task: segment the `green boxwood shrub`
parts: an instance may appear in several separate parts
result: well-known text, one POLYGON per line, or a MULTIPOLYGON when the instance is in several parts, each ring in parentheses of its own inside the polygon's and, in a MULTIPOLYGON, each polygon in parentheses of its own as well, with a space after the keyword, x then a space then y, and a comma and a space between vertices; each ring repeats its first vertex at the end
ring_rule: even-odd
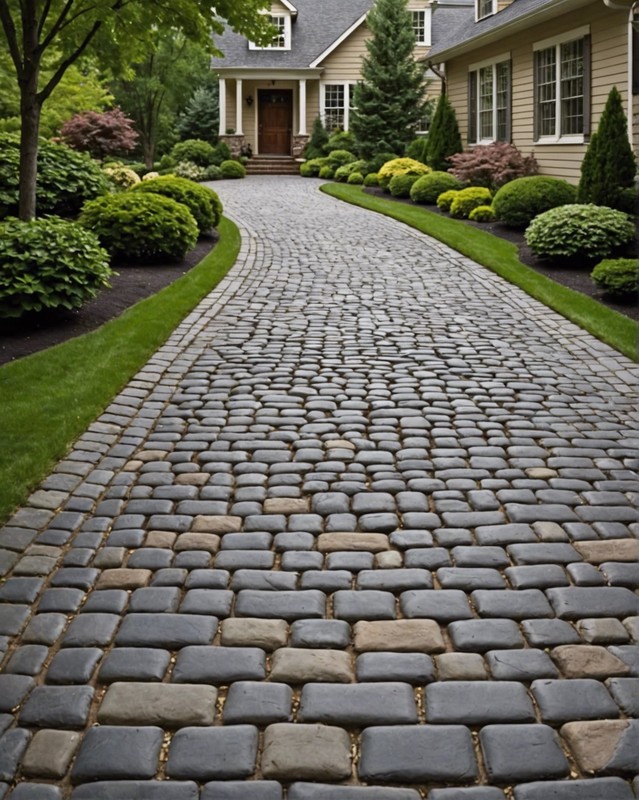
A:
POLYGON ((231 160, 226 160, 221 163, 220 168, 223 178, 228 179, 238 179, 246 177, 246 170, 244 166, 237 161, 231 160))
POLYGON ((335 176, 335 172, 331 166, 325 165, 319 171, 319 178, 327 180, 332 180, 335 176))
POLYGON ((495 195, 493 202, 493 206, 496 216, 508 226, 519 228, 524 228, 538 215, 558 206, 574 203, 576 196, 576 188, 563 180, 546 176, 532 176, 518 178, 502 186, 495 195))
POLYGON ((365 175, 363 183, 364 187, 376 187, 379 185, 379 181, 377 173, 372 172, 365 175))
POLYGON ((338 150, 347 151, 351 153, 356 152, 356 139, 352 133, 339 130, 337 130, 330 134, 327 142, 323 147, 325 153, 329 154, 333 151, 338 150))
POLYGON ((467 219, 473 209, 483 205, 490 205, 492 198, 490 190, 484 187, 469 187, 458 191, 450 206, 450 213, 453 217, 467 219))
POLYGON ((335 180, 339 182, 347 182, 350 175, 354 173, 363 173, 367 166, 367 162, 363 160, 354 160, 354 161, 339 167, 335 170, 335 180))
POLYGON ((545 212, 535 218, 525 232, 525 238, 534 255, 546 259, 564 260, 576 258, 587 259, 599 259, 612 256, 633 240, 635 233, 634 225, 625 213, 605 207, 591 204, 568 204, 545 212))
POLYGON ((414 174, 407 173, 405 174, 399 174, 392 177, 388 186, 389 192, 393 197, 406 198, 410 196, 410 192, 413 185, 418 180, 419 176, 414 174))
POLYGON ((160 194, 129 191, 100 198, 86 203, 79 219, 80 224, 96 233, 101 243, 109 252, 113 259, 152 261, 167 259, 180 260, 195 244, 198 237, 197 223, 186 206, 160 194))
POLYGON ((368 162, 366 173, 379 173, 379 172, 383 165, 391 161, 398 159, 398 155, 390 152, 382 152, 372 157, 368 162))
POLYGON ((385 163, 378 172, 379 184, 384 191, 388 191, 391 179, 397 175, 410 174, 418 177, 430 173, 432 170, 427 166, 413 159, 407 158, 397 158, 385 163))
POLYGON ((167 174, 197 182, 201 181, 205 179, 206 172, 205 168, 199 166, 193 162, 187 161, 181 161, 167 174))
MULTIPOLYGON (((57 144, 41 139, 39 143, 37 191, 36 202, 38 215, 76 216, 85 201, 107 193, 111 187, 109 181, 98 163, 85 154, 75 151, 63 144, 57 144)), ((19 200, 19 136, 12 134, 0 134, 0 218, 17 215, 19 200)))
POLYGON ((192 181, 178 177, 163 176, 142 182, 133 187, 130 191, 153 193, 168 197, 186 206, 194 217, 200 231, 204 233, 219 224, 222 208, 218 195, 213 190, 192 181))
POLYGON ((332 150, 327 157, 327 162, 334 170, 340 167, 356 161, 356 157, 351 152, 344 150, 332 150))
POLYGON ((410 196, 414 203, 435 205, 439 195, 449 190, 458 189, 462 189, 462 184, 458 179, 446 172, 440 171, 434 171, 428 174, 422 176, 412 185, 410 196))
POLYGON ((170 153, 170 157, 174 163, 185 162, 190 162, 204 168, 214 163, 216 156, 215 148, 208 142, 198 139, 190 139, 178 143, 173 147, 170 153))
POLYGON ((75 309, 96 296, 100 289, 109 285, 110 270, 108 253, 101 247, 96 235, 76 223, 52 217, 25 222, 11 218, 0 224, 0 318, 14 318, 28 312, 58 308, 75 309))
POLYGON ((222 179, 222 172, 219 166, 215 165, 211 165, 205 169, 203 179, 207 181, 214 181, 222 179))
POLYGON ((614 296, 636 295, 639 290, 639 259, 634 258, 620 258, 616 259, 606 259, 597 264, 591 274, 592 279, 596 285, 607 293, 614 296))
POLYGON ((303 177, 318 177, 321 169, 326 166, 330 166, 327 158, 317 158, 315 159, 311 159, 304 162, 300 165, 300 175, 303 177))
POLYGON ((482 223, 488 223, 494 221, 495 215, 493 208, 489 205, 481 205, 473 209, 470 213, 468 218, 472 221, 482 223))
POLYGON ((364 181, 364 177, 361 172, 352 172, 348 178, 347 183, 351 185, 362 185, 364 181))
POLYGON ((438 208, 443 211, 446 212, 450 211, 451 204, 460 190, 451 189, 444 192, 437 197, 437 201, 436 203, 438 208))

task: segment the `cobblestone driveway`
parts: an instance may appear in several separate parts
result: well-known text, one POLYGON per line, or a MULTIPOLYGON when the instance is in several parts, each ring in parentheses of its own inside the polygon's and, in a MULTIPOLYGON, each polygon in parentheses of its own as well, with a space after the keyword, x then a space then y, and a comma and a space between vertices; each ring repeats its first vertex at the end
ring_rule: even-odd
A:
POLYGON ((24 800, 416 800, 632 800, 639 788, 639 550, 639 444, 636 366, 472 262, 409 228, 325 197, 312 180, 256 179, 215 185, 245 235, 240 262, 226 281, 186 320, 1 532, 0 642, 4 653, 0 689, 0 797, 24 800))

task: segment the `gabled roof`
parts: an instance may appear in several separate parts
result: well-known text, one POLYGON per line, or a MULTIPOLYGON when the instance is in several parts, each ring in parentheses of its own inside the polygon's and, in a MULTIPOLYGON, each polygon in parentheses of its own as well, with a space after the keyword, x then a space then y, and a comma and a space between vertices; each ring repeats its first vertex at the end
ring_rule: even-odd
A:
POLYGON ((436 62, 472 50, 482 45, 501 40, 510 33, 523 29, 534 23, 542 22, 585 5, 590 0, 514 0, 511 5, 495 14, 476 22, 474 7, 467 8, 461 13, 455 8, 456 15, 455 24, 444 23, 445 15, 452 13, 446 6, 437 7, 433 16, 433 30, 436 31, 441 26, 442 35, 438 37, 427 59, 436 62))
POLYGON ((297 16, 293 18, 291 50, 249 50, 246 38, 227 29, 221 37, 216 37, 215 43, 224 56, 213 61, 213 69, 240 68, 293 69, 307 68, 323 54, 328 54, 332 46, 372 8, 375 0, 295 0, 287 5, 293 5, 297 12, 297 16))

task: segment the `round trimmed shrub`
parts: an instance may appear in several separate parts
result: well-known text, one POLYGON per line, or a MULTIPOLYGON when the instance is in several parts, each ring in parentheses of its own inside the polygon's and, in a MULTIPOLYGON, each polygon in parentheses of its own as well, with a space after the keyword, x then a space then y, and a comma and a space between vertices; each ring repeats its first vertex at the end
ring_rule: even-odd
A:
POLYGON ((418 180, 419 176, 414 174, 407 173, 405 174, 394 175, 391 179, 388 188, 392 197, 405 198, 409 197, 411 189, 415 182, 418 180))
POLYGON ((576 188, 564 180, 546 176, 531 176, 518 178, 502 186, 495 195, 493 202, 493 206, 496 216, 507 225, 516 228, 525 228, 538 215, 553 208, 568 204, 574 203, 576 196, 576 188))
POLYGON ((190 139, 178 143, 173 147, 170 153, 170 157, 175 163, 184 162, 190 162, 200 167, 207 167, 215 162, 216 154, 215 148, 208 142, 198 139, 190 139))
POLYGON ((14 318, 28 312, 57 308, 75 309, 95 297, 100 289, 109 285, 110 270, 108 253, 101 247, 97 236, 76 223, 52 217, 25 222, 11 218, 0 224, 0 318, 14 318))
POLYGON ((639 290, 639 259, 625 258, 607 259, 597 264, 591 273, 591 277, 595 284, 607 293, 614 296, 635 295, 639 290))
POLYGON ((213 181, 222 179, 222 172, 219 166, 215 165, 211 165, 205 169, 203 179, 206 181, 213 181))
POLYGON ((168 197, 186 206, 194 217, 200 232, 204 233, 219 224, 222 207, 218 196, 213 190, 194 182, 180 177, 162 176, 151 180, 142 182, 132 188, 131 191, 152 193, 168 197))
POLYGON ((366 187, 376 187, 379 185, 379 181, 377 173, 373 172, 367 174, 364 178, 363 185, 366 187))
POLYGON ((206 172, 205 168, 199 166, 193 162, 185 161, 180 162, 168 173, 178 177, 198 182, 204 180, 206 172))
POLYGON ((350 152, 346 150, 332 150, 327 157, 327 163, 335 169, 346 165, 356 161, 356 157, 350 152))
POLYGON ((444 193, 445 191, 462 188, 462 183, 456 178, 449 173, 441 171, 434 171, 430 173, 422 176, 412 186, 410 195, 412 202, 423 204, 435 205, 440 194, 444 193))
POLYGON ((451 189, 444 192, 437 197, 436 203, 438 208, 443 211, 446 212, 450 211, 451 204, 460 190, 451 189))
POLYGON ((459 191, 454 198, 450 207, 450 213, 453 217, 467 219, 473 209, 483 205, 490 205, 492 198, 491 191, 484 187, 469 187, 459 191))
POLYGON ((379 184, 384 191, 388 191, 391 179, 397 175, 410 174, 418 177, 432 172, 431 168, 414 159, 406 158, 397 158, 385 163, 378 172, 379 184))
POLYGON ((335 176, 335 172, 332 167, 326 165, 320 168, 319 174, 319 178, 327 180, 332 180, 335 176))
POLYGON ((339 167, 335 170, 335 180, 339 182, 347 182, 350 175, 354 173, 363 173, 367 166, 367 162, 363 160, 354 160, 354 161, 339 167))
POLYGON ((351 185, 362 185, 364 181, 364 176, 359 172, 352 172, 348 178, 347 183, 351 185))
POLYGON ((540 258, 562 260, 575 258, 598 259, 609 257, 631 242, 635 235, 635 229, 633 224, 625 213, 605 207, 592 204, 568 204, 545 212, 535 218, 525 232, 525 239, 534 254, 540 258))
POLYGON ((221 163, 220 168, 223 178, 228 179, 240 179, 246 177, 246 169, 240 162, 232 160, 226 160, 221 163))
POLYGON ((303 177, 318 177, 321 169, 325 166, 329 166, 327 158, 317 158, 315 159, 311 159, 304 162, 300 165, 300 175, 303 177))
POLYGON ((114 259, 153 261, 168 259, 178 260, 197 243, 198 233, 197 223, 186 206, 170 198, 153 193, 132 191, 119 194, 111 195, 87 202, 78 220, 84 227, 95 232, 102 246, 106 248, 114 259))
POLYGON ((468 219, 474 222, 487 223, 494 221, 495 215, 492 206, 488 205, 481 205, 473 209, 470 213, 468 219))
POLYGON ((142 178, 143 181, 147 181, 159 177, 160 173, 156 171, 150 171, 145 174, 142 178))
MULTIPOLYGON (((38 215, 76 216, 85 201, 107 193, 110 188, 109 180, 98 163, 85 154, 75 151, 63 144, 57 144, 41 139, 39 143, 37 191, 36 202, 38 215)), ((20 150, 19 137, 13 134, 0 134, 0 218, 17 215, 19 202, 19 168, 20 150)))
POLYGON ((140 183, 141 179, 135 171, 121 164, 109 164, 103 167, 103 171, 116 188, 120 190, 126 190, 140 183))

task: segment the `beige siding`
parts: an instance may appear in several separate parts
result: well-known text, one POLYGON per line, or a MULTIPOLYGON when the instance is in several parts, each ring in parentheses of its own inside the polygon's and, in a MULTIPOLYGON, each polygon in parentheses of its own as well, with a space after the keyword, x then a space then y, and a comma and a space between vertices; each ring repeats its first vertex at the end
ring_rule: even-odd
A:
POLYGON ((609 10, 600 2, 587 4, 578 16, 574 13, 562 15, 553 22, 531 27, 523 32, 448 62, 447 67, 449 97, 456 111, 463 139, 467 143, 468 124, 467 103, 467 86, 469 65, 508 52, 512 59, 512 142, 525 153, 534 151, 542 173, 565 178, 574 183, 578 181, 581 162, 587 145, 534 143, 533 135, 533 43, 568 32, 583 25, 590 25, 592 48, 591 108, 592 130, 596 130, 597 124, 612 85, 617 85, 627 108, 627 16, 625 12, 609 10))
POLYGON ((322 62, 321 66, 324 70, 322 77, 322 81, 329 83, 348 81, 356 82, 360 77, 362 59, 366 54, 365 40, 370 36, 370 32, 365 22, 364 22, 322 62))
POLYGON ((270 13, 274 15, 283 15, 285 14, 289 16, 290 12, 283 3, 279 2, 279 0, 274 0, 271 4, 271 9, 270 13))

